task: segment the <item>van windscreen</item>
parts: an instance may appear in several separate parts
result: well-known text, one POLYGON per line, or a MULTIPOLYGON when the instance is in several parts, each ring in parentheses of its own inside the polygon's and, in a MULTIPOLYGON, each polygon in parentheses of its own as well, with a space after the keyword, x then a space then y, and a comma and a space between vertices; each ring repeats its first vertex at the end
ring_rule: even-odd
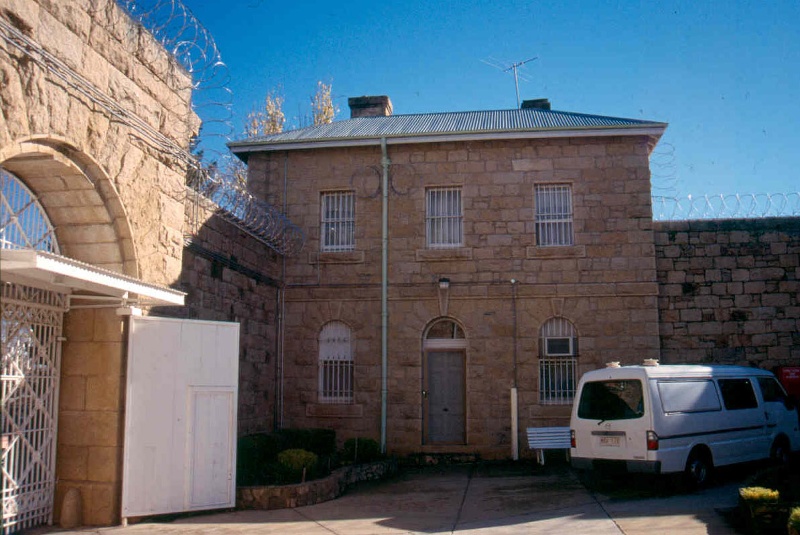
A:
POLYGON ((605 381, 595 381, 585 383, 581 392, 578 410, 578 418, 608 421, 640 418, 644 415, 643 393, 641 381, 637 380, 609 380, 605 381))

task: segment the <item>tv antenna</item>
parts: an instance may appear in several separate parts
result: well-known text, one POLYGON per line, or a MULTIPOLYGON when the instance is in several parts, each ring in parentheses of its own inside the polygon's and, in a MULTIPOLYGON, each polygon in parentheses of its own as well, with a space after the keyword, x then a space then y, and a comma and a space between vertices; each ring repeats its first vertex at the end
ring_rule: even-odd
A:
POLYGON ((504 72, 512 71, 514 76, 517 104, 517 108, 520 107, 519 84, 520 77, 524 81, 530 81, 528 78, 519 72, 519 68, 528 63, 539 58, 536 56, 525 60, 508 65, 500 62, 495 59, 490 57, 490 61, 482 60, 481 61, 504 72))

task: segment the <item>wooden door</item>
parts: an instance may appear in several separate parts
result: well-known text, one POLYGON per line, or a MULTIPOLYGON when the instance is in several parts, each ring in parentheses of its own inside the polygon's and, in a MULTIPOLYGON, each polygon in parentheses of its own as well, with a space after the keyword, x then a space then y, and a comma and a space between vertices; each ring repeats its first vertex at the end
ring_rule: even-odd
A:
POLYGON ((426 427, 425 442, 431 444, 465 444, 466 413, 465 406, 465 355, 463 351, 428 351, 426 355, 426 367, 424 405, 424 413, 426 417, 426 427))

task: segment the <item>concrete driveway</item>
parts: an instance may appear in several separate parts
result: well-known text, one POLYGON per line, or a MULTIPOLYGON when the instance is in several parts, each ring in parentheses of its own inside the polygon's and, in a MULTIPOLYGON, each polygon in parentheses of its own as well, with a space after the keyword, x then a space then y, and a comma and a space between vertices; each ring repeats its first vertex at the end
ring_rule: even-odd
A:
POLYGON ((632 480, 626 475, 621 485, 605 480, 584 485, 566 465, 541 467, 488 463, 484 464, 406 469, 389 481, 360 484, 339 499, 312 506, 276 511, 241 511, 184 517, 169 523, 141 523, 125 527, 94 529, 60 533, 101 533, 105 535, 164 534, 199 535, 245 534, 362 535, 428 534, 451 533, 498 535, 524 533, 593 534, 722 534, 737 533, 723 513, 736 507, 738 483, 730 480, 700 492, 690 493, 656 490, 660 480, 632 480))

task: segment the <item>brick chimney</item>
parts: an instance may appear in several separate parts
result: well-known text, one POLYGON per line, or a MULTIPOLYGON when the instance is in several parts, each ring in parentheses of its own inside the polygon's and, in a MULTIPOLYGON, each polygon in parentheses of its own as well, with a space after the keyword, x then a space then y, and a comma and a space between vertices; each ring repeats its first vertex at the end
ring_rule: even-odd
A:
POLYGON ((351 112, 351 118, 366 117, 391 116, 393 110, 391 101, 388 96, 364 96, 349 98, 348 102, 351 112))
POLYGON ((521 104, 521 109, 534 109, 551 110, 551 104, 547 98, 539 98, 541 99, 524 100, 521 104))

